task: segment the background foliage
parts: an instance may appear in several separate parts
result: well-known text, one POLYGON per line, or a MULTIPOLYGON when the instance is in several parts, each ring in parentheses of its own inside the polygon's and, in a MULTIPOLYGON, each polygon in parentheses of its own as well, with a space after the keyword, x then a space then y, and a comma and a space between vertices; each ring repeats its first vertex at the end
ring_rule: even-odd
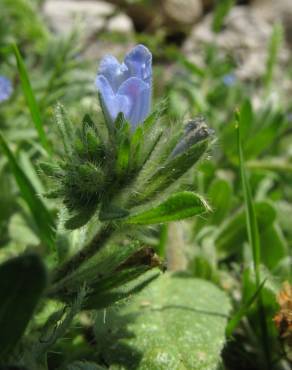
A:
MULTIPOLYGON (((241 64, 236 55, 212 42, 204 42, 200 47, 200 61, 195 61, 184 51, 181 40, 188 37, 189 27, 171 27, 165 18, 158 28, 142 29, 140 22, 134 22, 136 32, 127 35, 106 29, 109 15, 91 43, 100 42, 99 60, 104 54, 103 46, 109 42, 111 48, 122 47, 121 55, 135 43, 143 42, 152 50, 154 62, 154 82, 153 113, 141 129, 130 135, 128 126, 120 116, 113 133, 107 133, 94 84, 98 60, 87 56, 85 31, 79 24, 68 34, 54 33, 43 15, 44 2, 35 0, 0 0, 1 15, 0 34, 0 73, 12 81, 14 91, 9 100, 0 104, 0 368, 89 370, 104 369, 215 369, 238 370, 289 369, 291 365, 291 289, 285 288, 285 304, 277 298, 285 280, 291 283, 292 217, 292 157, 291 104, 286 86, 291 80, 291 56, 282 63, 281 52, 286 49, 283 24, 277 23, 271 26, 262 75, 243 80, 237 72, 241 64), (204 116, 209 129, 208 139, 188 145, 184 152, 173 158, 170 154, 185 133, 184 123, 198 116, 204 116), (105 154, 116 161, 102 163, 100 158, 105 154), (280 325, 275 325, 274 318, 280 311, 280 325)), ((210 32, 220 35, 236 2, 223 0, 212 6, 210 32)), ((123 11, 134 18, 131 6, 152 7, 151 1, 124 1, 113 14, 123 11)))

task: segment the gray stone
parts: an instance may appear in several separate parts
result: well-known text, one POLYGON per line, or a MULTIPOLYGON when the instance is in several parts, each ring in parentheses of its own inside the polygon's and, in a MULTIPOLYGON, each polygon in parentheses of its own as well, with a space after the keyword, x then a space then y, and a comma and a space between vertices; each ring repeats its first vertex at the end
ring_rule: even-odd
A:
MULTIPOLYGON (((92 35, 99 31, 105 24, 105 18, 112 14, 115 8, 111 4, 102 1, 86 0, 82 1, 70 0, 47 0, 44 5, 43 10, 44 14, 53 30, 59 33, 69 33, 79 23, 83 24, 85 31, 88 36, 92 35)), ((120 13, 111 19, 106 26, 108 30, 112 31, 127 32, 132 32, 132 21, 124 14, 120 13)))
POLYGON ((165 13, 166 21, 173 21, 177 23, 180 23, 184 25, 192 25, 201 17, 203 9, 201 0, 166 0, 162 2, 162 7, 165 13))
MULTIPOLYGON (((256 10, 252 7, 244 6, 236 6, 230 12, 225 20, 223 30, 218 33, 212 32, 212 14, 207 15, 204 20, 194 27, 191 35, 184 46, 184 50, 190 59, 202 66, 202 60, 200 51, 203 43, 213 43, 218 46, 218 49, 232 54, 236 59, 238 64, 238 68, 236 72, 237 76, 241 79, 255 79, 261 77, 265 71, 266 65, 268 45, 273 27, 273 22, 268 18, 263 16, 256 10)), ((288 57, 287 50, 283 49, 280 54, 280 61, 285 62, 288 57)))
POLYGON ((255 11, 262 17, 266 18, 267 20, 272 22, 279 21, 283 24, 288 44, 292 47, 292 0, 253 0, 252 6, 255 11))
POLYGON ((202 0, 150 0, 147 2, 140 2, 121 0, 108 0, 108 2, 118 6, 130 16, 137 30, 149 32, 154 32, 162 28, 168 34, 180 31, 187 33, 192 25, 196 23, 201 17, 203 11, 202 0))

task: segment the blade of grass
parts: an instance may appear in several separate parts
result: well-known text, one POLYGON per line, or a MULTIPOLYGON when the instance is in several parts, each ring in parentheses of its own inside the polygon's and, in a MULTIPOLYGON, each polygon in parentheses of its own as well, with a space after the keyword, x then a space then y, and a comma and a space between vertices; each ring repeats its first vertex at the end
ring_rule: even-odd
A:
POLYGON ((221 29, 225 19, 231 9, 235 4, 235 0, 218 0, 215 9, 214 13, 212 26, 212 30, 216 33, 220 32, 221 29))
POLYGON ((244 197, 244 201, 246 209, 246 221, 248 237, 249 243, 252 248, 253 260, 256 282, 256 287, 258 288, 260 284, 260 243, 258 227, 256 216, 255 208, 251 193, 250 185, 246 173, 241 138, 241 128, 240 124, 242 120, 242 116, 239 114, 237 114, 237 136, 240 170, 244 197))
POLYGON ((42 242, 52 251, 54 247, 54 231, 55 227, 53 219, 51 215, 42 201, 38 196, 34 188, 29 179, 18 164, 16 159, 7 144, 4 138, 0 132, 0 147, 2 151, 8 160, 11 170, 18 185, 21 194, 26 203, 27 203, 39 232, 39 236, 42 242))
POLYGON ((283 39, 283 28, 282 24, 278 23, 275 23, 269 43, 268 51, 268 55, 266 65, 266 71, 264 77, 264 85, 268 91, 270 87, 274 76, 275 67, 277 66, 277 59, 278 61, 279 54, 283 39))
MULTIPOLYGON (((252 247, 253 263, 255 275, 256 290, 260 288, 261 281, 260 272, 260 264, 261 260, 260 251, 260 243, 259 232, 255 209, 249 182, 246 172, 241 137, 241 124, 244 119, 238 111, 236 115, 237 142, 238 146, 239 164, 245 204, 246 214, 246 222, 249 245, 252 247)), ((263 349, 265 354, 266 369, 270 369, 271 362, 269 344, 268 331, 262 295, 260 289, 259 293, 258 306, 258 311, 261 333, 263 349)))
POLYGON ((259 296, 266 281, 265 279, 256 290, 254 294, 252 295, 248 301, 243 304, 233 316, 230 320, 227 326, 226 330, 226 334, 227 338, 231 337, 234 331, 237 327, 242 319, 248 312, 250 308, 259 296))
POLYGON ((27 71, 25 65, 18 48, 17 45, 13 44, 12 47, 16 60, 22 88, 32 119, 39 136, 40 142, 42 146, 46 151, 49 155, 51 152, 50 145, 45 132, 40 112, 35 96, 33 92, 27 71))

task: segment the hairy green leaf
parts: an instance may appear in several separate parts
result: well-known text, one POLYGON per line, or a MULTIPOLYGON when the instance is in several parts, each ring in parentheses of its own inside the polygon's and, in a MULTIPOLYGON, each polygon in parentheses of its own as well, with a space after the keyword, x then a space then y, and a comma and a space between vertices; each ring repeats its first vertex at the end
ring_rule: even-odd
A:
POLYGON ((220 360, 220 353, 224 344, 225 328, 230 307, 227 296, 214 285, 203 280, 164 274, 135 297, 117 313, 117 309, 107 311, 105 321, 101 314, 97 321, 96 330, 96 336, 103 356, 111 367, 121 369, 129 369, 146 370, 151 369, 170 370, 215 370, 220 360))
POLYGON ((155 172, 148 181, 148 186, 138 199, 138 202, 144 201, 150 197, 161 192, 166 189, 187 172, 191 167, 195 165, 206 151, 208 147, 209 140, 205 139, 196 143, 181 153, 174 157, 168 159, 166 163, 155 172))
POLYGON ((37 255, 25 255, 10 260, 0 266, 0 353, 0 357, 12 351, 24 332, 27 325, 46 286, 46 273, 44 265, 37 255))
POLYGON ((150 209, 137 214, 135 214, 126 219, 126 223, 137 224, 153 224, 181 220, 185 218, 196 216, 206 212, 210 210, 210 209, 207 203, 202 197, 197 194, 190 192, 186 191, 184 192, 180 192, 170 196, 169 198, 157 206, 150 209))

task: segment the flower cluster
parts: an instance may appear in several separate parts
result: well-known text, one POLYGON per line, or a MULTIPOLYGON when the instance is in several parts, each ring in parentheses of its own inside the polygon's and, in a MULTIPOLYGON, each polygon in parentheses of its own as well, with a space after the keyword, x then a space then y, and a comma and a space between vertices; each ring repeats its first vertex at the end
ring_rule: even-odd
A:
POLYGON ((96 80, 96 85, 99 91, 101 97, 101 101, 105 112, 110 122, 114 122, 120 112, 122 112, 127 120, 131 125, 134 130, 139 124, 143 122, 150 112, 151 107, 152 73, 152 56, 149 50, 144 45, 138 45, 126 55, 123 63, 119 63, 116 58, 110 55, 104 57, 101 62, 96 80))

